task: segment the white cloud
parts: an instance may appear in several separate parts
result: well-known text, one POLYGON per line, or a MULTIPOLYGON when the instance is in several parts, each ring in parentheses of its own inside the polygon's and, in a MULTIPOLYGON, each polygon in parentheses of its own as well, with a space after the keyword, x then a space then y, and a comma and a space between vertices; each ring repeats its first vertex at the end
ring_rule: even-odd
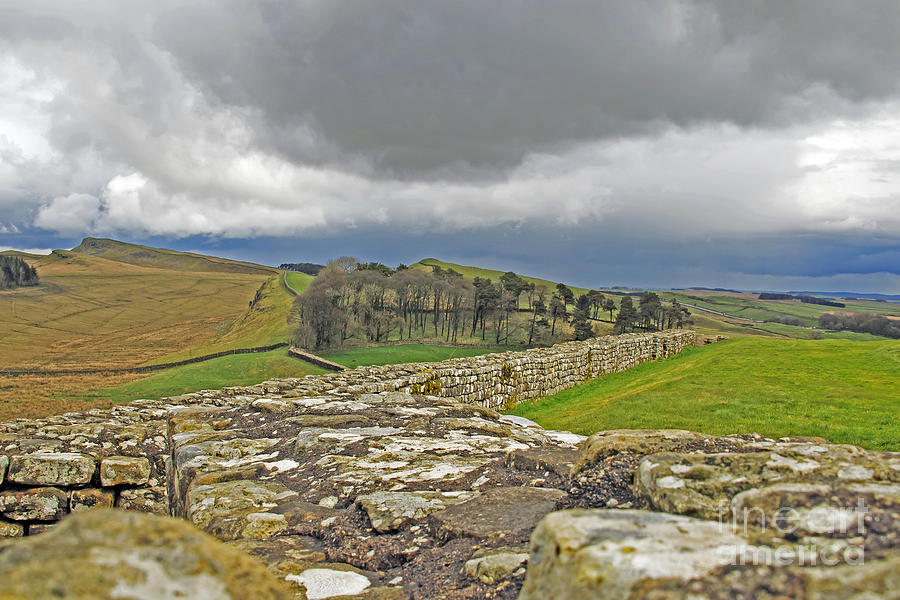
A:
POLYGON ((101 215, 99 198, 88 194, 76 193, 65 196, 56 197, 48 204, 41 206, 36 215, 34 224, 39 227, 56 231, 65 234, 78 234, 95 230, 95 223, 101 215))
MULTIPOLYGON (((152 178, 143 172, 115 176, 106 183, 98 199, 82 193, 55 199, 38 211, 34 225, 60 232, 102 232, 183 236, 202 234, 236 237, 293 235, 302 232, 376 226, 388 223, 424 231, 448 231, 521 223, 540 223, 562 227, 615 218, 647 234, 680 238, 702 238, 709 235, 752 234, 792 231, 874 231, 900 235, 896 206, 898 195, 884 196, 900 186, 900 178, 889 171, 878 172, 885 182, 859 186, 885 154, 881 145, 829 149, 828 166, 810 171, 811 156, 820 151, 818 142, 830 129, 813 136, 809 129, 775 132, 719 126, 690 130, 672 129, 661 135, 583 145, 558 155, 531 155, 500 182, 417 181, 373 179, 333 169, 297 165, 281 157, 246 148, 244 143, 212 149, 209 139, 170 139, 179 149, 179 160, 167 162, 152 178), (867 189, 878 196, 861 196, 867 189)), ((877 129, 879 124, 858 122, 859 130, 877 129)))

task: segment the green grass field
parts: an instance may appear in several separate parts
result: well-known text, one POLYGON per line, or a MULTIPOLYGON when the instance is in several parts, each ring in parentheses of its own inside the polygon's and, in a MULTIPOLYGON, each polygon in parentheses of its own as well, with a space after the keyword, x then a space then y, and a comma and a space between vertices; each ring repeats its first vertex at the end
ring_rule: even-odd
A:
POLYGON ((763 321, 775 318, 798 318, 807 326, 813 326, 817 324, 820 316, 825 313, 835 311, 876 313, 880 314, 900 315, 900 305, 870 301, 842 301, 847 307, 841 308, 783 300, 759 300, 754 294, 728 294, 724 293, 716 295, 707 294, 700 296, 690 291, 684 292, 662 292, 663 296, 677 298, 679 302, 690 304, 735 316, 763 321))
POLYGON ((301 294, 306 291, 306 290, 314 278, 314 277, 304 273, 287 271, 285 274, 286 280, 288 284, 292 288, 298 293, 301 294))
POLYGON ((813 329, 805 327, 775 323, 766 323, 759 326, 766 330, 784 335, 796 339, 839 339, 859 341, 870 341, 885 340, 886 338, 867 333, 848 331, 835 331, 819 329, 813 329))
POLYGON ((856 444, 872 449, 900 451, 900 341, 857 342, 845 340, 784 340, 748 337, 686 350, 678 356, 659 362, 647 363, 627 371, 600 378, 551 397, 522 403, 511 413, 532 419, 547 428, 568 430, 587 435, 597 431, 622 428, 680 428, 712 434, 757 432, 770 437, 795 436, 820 436, 835 442, 856 444))
POLYGON ((403 344, 366 348, 359 348, 320 354, 324 358, 350 368, 361 366, 395 364, 418 362, 435 362, 455 358, 480 355, 497 352, 503 352, 507 350, 501 347, 489 348, 465 347, 453 347, 417 344, 403 344))
POLYGON ((180 394, 205 389, 218 389, 223 387, 255 384, 269 378, 286 377, 301 377, 306 375, 328 373, 323 369, 289 356, 285 348, 264 353, 233 355, 161 371, 140 380, 114 387, 91 390, 70 399, 90 402, 117 403, 142 398, 155 398, 180 394))

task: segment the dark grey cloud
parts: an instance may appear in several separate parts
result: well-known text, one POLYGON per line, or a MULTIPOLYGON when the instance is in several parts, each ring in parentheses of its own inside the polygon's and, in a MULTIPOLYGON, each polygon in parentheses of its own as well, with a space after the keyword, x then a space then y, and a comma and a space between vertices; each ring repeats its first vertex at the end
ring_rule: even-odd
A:
POLYGON ((648 132, 673 124, 684 127, 725 122, 747 127, 784 125, 852 110, 854 105, 894 96, 900 85, 900 12, 893 1, 871 2, 862 7, 842 1, 776 2, 628 2, 587 0, 552 2, 495 1, 426 2, 333 0, 328 2, 198 2, 163 15, 154 27, 156 43, 171 52, 181 69, 222 102, 257 109, 260 116, 259 138, 295 160, 310 161, 360 157, 394 173, 419 175, 432 169, 445 176, 456 169, 515 164, 532 151, 552 151, 567 144, 648 132))

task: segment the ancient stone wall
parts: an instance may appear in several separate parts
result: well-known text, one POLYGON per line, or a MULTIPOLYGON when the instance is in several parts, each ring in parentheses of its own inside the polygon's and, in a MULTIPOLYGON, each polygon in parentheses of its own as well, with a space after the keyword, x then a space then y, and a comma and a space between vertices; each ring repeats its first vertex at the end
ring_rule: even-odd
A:
POLYGON ((695 331, 674 330, 665 332, 601 337, 585 341, 558 344, 551 347, 457 359, 434 363, 362 367, 336 375, 322 377, 320 382, 310 382, 312 390, 317 393, 338 385, 353 393, 372 393, 395 391, 451 398, 497 410, 508 409, 525 400, 554 394, 596 377, 625 370, 644 362, 672 356, 695 342, 695 331))
MULTIPOLYGON (((107 410, 93 410, 36 420, 21 419, 14 423, 0 424, 0 536, 20 536, 44 531, 66 514, 96 506, 115 506, 156 513, 184 515, 179 507, 178 480, 172 467, 191 461, 190 450, 179 450, 190 431, 172 431, 174 416, 193 407, 238 409, 248 407, 270 412, 279 410, 284 397, 353 397, 368 393, 401 392, 439 397, 498 410, 509 408, 526 399, 552 394, 598 376, 627 369, 646 361, 671 356, 695 341, 694 331, 671 331, 658 333, 611 336, 561 344, 552 347, 449 360, 445 362, 365 367, 339 373, 271 381, 254 386, 226 388, 155 400, 141 400, 107 410)), ((224 462, 240 461, 242 450, 225 446, 224 462)))

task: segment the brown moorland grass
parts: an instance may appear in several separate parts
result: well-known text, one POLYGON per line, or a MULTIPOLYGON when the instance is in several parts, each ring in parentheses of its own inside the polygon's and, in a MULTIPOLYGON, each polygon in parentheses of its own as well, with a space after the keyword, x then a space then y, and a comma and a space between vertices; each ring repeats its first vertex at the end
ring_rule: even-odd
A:
POLYGON ((58 368, 127 367, 141 365, 225 334, 232 323, 244 315, 257 290, 268 279, 265 274, 200 273, 142 267, 70 252, 29 261, 37 267, 41 282, 40 286, 0 292, 0 360, 6 368, 58 368))
MULTIPOLYGON (((205 272, 131 264, 71 251, 58 251, 48 256, 21 255, 38 269, 41 286, 0 292, 0 368, 73 369, 100 368, 123 368, 184 359, 226 349, 266 345, 288 340, 288 316, 294 298, 283 288, 278 271, 262 268, 250 273, 242 263, 237 272, 227 272, 225 259, 216 259, 217 271, 205 272)), ((134 374, 95 374, 85 375, 0 377, 0 419, 44 415, 87 408, 82 400, 73 402, 66 399, 88 390, 121 385, 147 377, 134 374)))
POLYGON ((136 381, 147 376, 135 374, 84 374, 82 375, 31 375, 11 377, 0 376, 0 421, 9 421, 18 418, 37 418, 69 412, 85 411, 94 408, 108 408, 114 403, 106 398, 87 403, 80 397, 88 390, 122 385, 136 381))

